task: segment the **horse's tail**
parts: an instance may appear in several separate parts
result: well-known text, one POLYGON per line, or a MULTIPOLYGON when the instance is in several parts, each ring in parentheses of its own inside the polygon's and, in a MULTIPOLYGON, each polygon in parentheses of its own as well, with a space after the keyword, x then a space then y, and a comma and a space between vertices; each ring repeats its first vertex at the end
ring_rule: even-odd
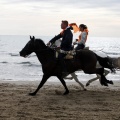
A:
POLYGON ((95 54, 97 58, 97 59, 101 66, 107 68, 111 70, 111 72, 115 73, 116 70, 114 65, 113 64, 112 60, 108 57, 103 58, 99 56, 96 54, 95 54))

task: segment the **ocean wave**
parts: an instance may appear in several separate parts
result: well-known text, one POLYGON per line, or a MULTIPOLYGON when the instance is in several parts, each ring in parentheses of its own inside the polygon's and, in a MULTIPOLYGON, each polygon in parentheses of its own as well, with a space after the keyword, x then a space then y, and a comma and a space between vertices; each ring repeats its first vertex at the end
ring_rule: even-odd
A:
POLYGON ((21 56, 19 54, 15 53, 9 53, 10 56, 21 56))
POLYGON ((4 61, 2 62, 0 62, 0 63, 4 64, 8 64, 8 62, 4 61))
POLYGON ((30 62, 21 62, 16 64, 23 64, 32 65, 32 63, 30 62))
POLYGON ((38 64, 40 65, 36 64, 34 64, 30 62, 22 62, 18 63, 14 63, 17 64, 28 66, 39 67, 42 65, 38 64))
MULTIPOLYGON (((8 53, 10 56, 15 57, 20 56, 20 54, 18 53, 8 53)), ((36 55, 30 55, 30 57, 36 57, 36 55)))
POLYGON ((106 53, 108 55, 120 55, 120 53, 110 52, 103 52, 106 53))

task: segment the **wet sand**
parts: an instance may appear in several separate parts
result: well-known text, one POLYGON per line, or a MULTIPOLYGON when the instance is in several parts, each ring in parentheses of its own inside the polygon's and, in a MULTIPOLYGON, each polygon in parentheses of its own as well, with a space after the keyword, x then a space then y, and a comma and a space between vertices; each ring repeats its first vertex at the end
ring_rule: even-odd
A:
POLYGON ((109 87, 104 87, 100 85, 97 81, 87 87, 87 91, 83 91, 77 83, 73 82, 67 83, 67 85, 71 93, 65 96, 61 94, 65 91, 61 83, 57 82, 56 83, 50 82, 44 85, 44 87, 39 91, 37 95, 33 97, 28 95, 29 92, 34 91, 39 83, 39 81, 34 81, 36 82, 0 82, 0 120, 120 120, 120 82, 118 81, 114 81, 114 85, 110 85, 109 87))

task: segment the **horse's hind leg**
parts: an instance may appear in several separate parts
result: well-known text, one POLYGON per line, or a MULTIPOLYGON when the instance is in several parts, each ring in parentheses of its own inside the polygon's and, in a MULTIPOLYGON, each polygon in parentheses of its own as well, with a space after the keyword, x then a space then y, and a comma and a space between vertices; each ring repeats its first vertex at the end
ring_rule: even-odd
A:
POLYGON ((103 79, 106 83, 113 84, 113 81, 107 80, 105 76, 103 74, 101 77, 101 81, 103 79))
POLYGON ((75 73, 71 73, 71 75, 77 83, 81 86, 83 90, 86 90, 83 84, 80 82, 79 81, 75 73))
MULTIPOLYGON (((101 77, 98 73, 97 75, 96 73, 97 77, 89 80, 86 84, 86 86, 87 86, 91 85, 89 84, 96 80, 99 79, 99 81, 101 81, 101 77)), ((109 71, 104 69, 104 74, 106 77, 109 73, 109 71)))
POLYGON ((59 80, 60 80, 66 91, 65 90, 64 95, 66 95, 70 92, 69 91, 63 78, 59 76, 57 76, 59 80))
POLYGON ((106 83, 113 84, 113 81, 111 81, 107 80, 105 76, 110 72, 108 70, 104 70, 104 69, 105 68, 99 68, 98 71, 98 72, 101 76, 101 79, 99 79, 101 84, 107 86, 109 85, 106 83), (104 73, 101 72, 102 69, 105 71, 104 72, 104 73), (100 69, 100 74, 99 72, 100 69))
POLYGON ((100 81, 101 85, 108 86, 108 84, 106 83, 112 84, 112 82, 106 79, 104 75, 104 68, 97 68, 89 71, 88 70, 83 72, 90 74, 94 74, 95 73, 100 75, 101 76, 101 80, 100 81))

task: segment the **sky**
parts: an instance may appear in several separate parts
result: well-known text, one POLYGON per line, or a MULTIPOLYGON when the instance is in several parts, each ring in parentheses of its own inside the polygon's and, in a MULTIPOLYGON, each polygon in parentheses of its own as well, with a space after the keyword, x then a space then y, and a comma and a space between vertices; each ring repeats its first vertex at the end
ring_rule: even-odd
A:
POLYGON ((120 0, 0 0, 0 35, 35 35, 48 36, 52 36, 56 35, 60 33, 61 29, 60 25, 62 20, 68 20, 69 24, 74 22, 78 24, 76 25, 83 24, 84 24, 88 26, 89 32, 89 36, 94 37, 120 37, 120 0))

